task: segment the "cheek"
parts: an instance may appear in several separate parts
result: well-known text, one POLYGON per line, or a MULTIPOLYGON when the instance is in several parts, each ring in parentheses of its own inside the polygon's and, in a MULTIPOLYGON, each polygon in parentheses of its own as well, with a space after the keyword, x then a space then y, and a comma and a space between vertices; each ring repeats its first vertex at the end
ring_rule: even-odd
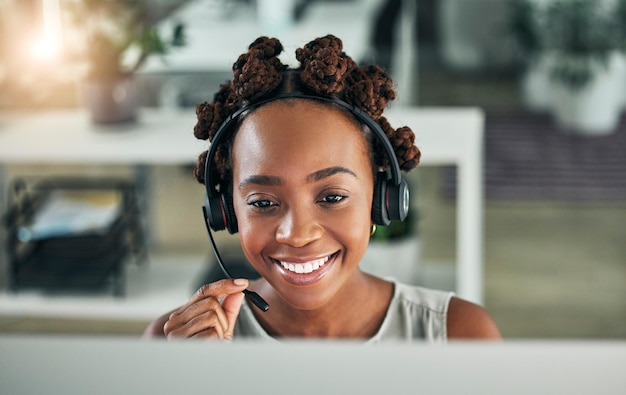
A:
POLYGON ((246 216, 246 211, 242 204, 245 206, 245 203, 237 202, 235 199, 234 204, 234 208, 238 224, 238 232, 243 250, 249 260, 253 258, 253 254, 258 254, 258 252, 262 250, 263 246, 267 243, 267 239, 271 234, 268 228, 261 222, 250 217, 246 216))
POLYGON ((360 257, 365 251, 369 242, 371 219, 371 200, 364 197, 362 201, 351 210, 340 213, 334 213, 327 218, 325 222, 325 228, 327 233, 344 245, 349 247, 352 254, 358 254, 355 258, 360 259, 360 257))

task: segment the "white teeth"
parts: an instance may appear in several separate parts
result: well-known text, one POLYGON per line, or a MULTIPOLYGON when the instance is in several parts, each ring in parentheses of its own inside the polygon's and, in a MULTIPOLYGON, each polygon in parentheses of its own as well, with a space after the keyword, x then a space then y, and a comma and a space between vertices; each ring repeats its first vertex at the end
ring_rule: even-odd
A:
POLYGON ((304 274, 313 272, 321 267, 329 260, 329 255, 327 257, 320 259, 300 264, 301 263, 291 263, 280 261, 281 265, 286 269, 293 272, 300 274, 304 274))

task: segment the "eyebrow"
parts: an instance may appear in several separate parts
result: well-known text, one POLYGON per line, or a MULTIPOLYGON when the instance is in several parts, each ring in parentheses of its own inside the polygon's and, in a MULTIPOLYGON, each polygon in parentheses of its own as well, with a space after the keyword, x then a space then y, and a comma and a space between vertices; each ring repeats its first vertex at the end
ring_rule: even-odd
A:
MULTIPOLYGON (((306 181, 309 182, 315 182, 339 173, 349 174, 357 178, 357 175, 351 170, 347 168, 339 166, 335 166, 316 171, 307 176, 306 181)), ((256 175, 252 175, 243 180, 239 185, 240 189, 247 185, 252 184, 267 186, 278 186, 283 184, 281 178, 274 176, 256 175)))
POLYGON ((351 175, 357 178, 356 174, 351 170, 347 168, 339 166, 332 167, 326 168, 315 172, 307 176, 307 182, 315 182, 339 173, 343 173, 351 175))
POLYGON ((253 184, 267 186, 277 186, 282 184, 282 180, 278 177, 274 176, 252 175, 243 180, 239 185, 240 189, 244 187, 249 184, 253 184))

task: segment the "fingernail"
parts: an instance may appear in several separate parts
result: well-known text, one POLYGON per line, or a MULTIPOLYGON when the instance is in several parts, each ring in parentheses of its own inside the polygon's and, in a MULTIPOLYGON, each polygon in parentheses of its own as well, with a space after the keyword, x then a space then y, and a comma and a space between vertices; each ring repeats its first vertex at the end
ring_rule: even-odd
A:
POLYGON ((244 285, 248 285, 248 281, 249 280, 245 279, 237 278, 239 279, 234 279, 234 281, 233 281, 235 285, 239 285, 240 286, 244 285))

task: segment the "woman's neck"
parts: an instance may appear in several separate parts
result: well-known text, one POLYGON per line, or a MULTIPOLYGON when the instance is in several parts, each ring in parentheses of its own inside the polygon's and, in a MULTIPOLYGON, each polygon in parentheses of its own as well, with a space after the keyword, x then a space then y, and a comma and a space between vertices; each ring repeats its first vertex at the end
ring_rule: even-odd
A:
POLYGON ((297 338, 326 338, 349 339, 369 339, 377 333, 385 317, 393 295, 393 284, 379 278, 360 272, 351 283, 342 289, 341 295, 337 295, 332 302, 313 310, 302 310, 294 308, 281 298, 267 282, 260 280, 256 283, 254 288, 267 300, 271 307, 268 312, 260 312, 253 308, 256 319, 269 335, 274 337, 297 338))

